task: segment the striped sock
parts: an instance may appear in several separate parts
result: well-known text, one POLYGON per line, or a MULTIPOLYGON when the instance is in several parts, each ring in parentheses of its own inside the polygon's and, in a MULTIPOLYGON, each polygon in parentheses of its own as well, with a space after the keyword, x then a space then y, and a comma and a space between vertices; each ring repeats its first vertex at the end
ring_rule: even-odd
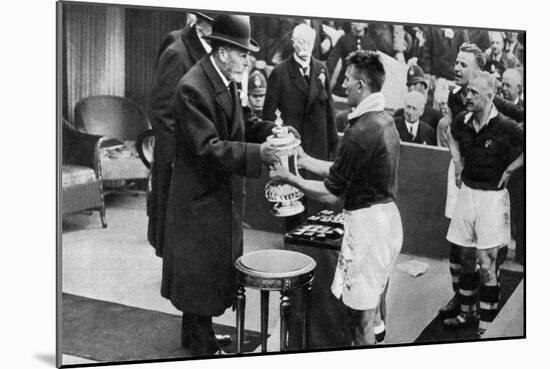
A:
POLYGON ((479 306, 480 316, 479 328, 480 332, 484 332, 488 327, 489 325, 494 319, 496 317, 498 308, 500 295, 500 286, 489 286, 481 285, 479 293, 480 302, 479 306))
POLYGON ((462 268, 461 264, 460 255, 460 249, 456 244, 450 243, 450 247, 449 262, 450 272, 452 280, 452 286, 455 293, 458 293, 459 287, 459 280, 462 268))
POLYGON ((471 272, 469 273, 461 273, 459 280, 459 294, 460 310, 462 314, 467 315, 473 315, 476 311, 476 305, 478 296, 480 279, 478 272, 471 272))

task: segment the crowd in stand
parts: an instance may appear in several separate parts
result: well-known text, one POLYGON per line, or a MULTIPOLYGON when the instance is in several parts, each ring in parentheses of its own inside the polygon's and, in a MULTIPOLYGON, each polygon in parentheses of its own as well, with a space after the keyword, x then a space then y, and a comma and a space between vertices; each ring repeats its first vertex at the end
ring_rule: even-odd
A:
POLYGON ((330 90, 335 106, 335 117, 338 131, 345 129, 345 116, 350 110, 345 104, 345 91, 342 87, 345 69, 343 62, 346 56, 357 49, 379 51, 408 66, 407 85, 409 92, 416 91, 423 95, 424 107, 412 107, 421 100, 418 95, 409 93, 402 107, 393 112, 402 141, 445 146, 444 142, 436 134, 440 119, 451 113, 447 104, 449 93, 456 89, 455 72, 456 58, 463 44, 476 44, 485 54, 485 60, 481 68, 493 74, 499 82, 499 96, 523 108, 524 33, 428 26, 405 26, 393 24, 337 21, 328 21, 313 19, 251 16, 252 35, 261 46, 261 50, 253 56, 253 68, 261 71, 264 77, 269 77, 273 68, 293 55, 292 32, 298 24, 308 24, 315 32, 312 56, 325 66, 330 78, 330 90), (410 114, 415 109, 420 115, 410 114), (409 123, 405 130, 405 121, 409 123))

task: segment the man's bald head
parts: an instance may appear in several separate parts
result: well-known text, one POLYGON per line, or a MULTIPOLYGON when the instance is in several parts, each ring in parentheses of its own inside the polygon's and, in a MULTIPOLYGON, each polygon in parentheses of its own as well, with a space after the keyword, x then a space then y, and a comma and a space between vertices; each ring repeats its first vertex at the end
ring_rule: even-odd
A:
POLYGON ((305 60, 311 56, 314 44, 316 33, 314 29, 305 24, 298 24, 294 29, 292 35, 293 48, 297 56, 305 60))
POLYGON ((409 122, 413 123, 417 121, 424 112, 424 108, 426 103, 426 99, 424 95, 417 91, 411 91, 406 94, 404 99, 405 103, 404 111, 405 119, 409 122))
POLYGON ((505 70, 502 77, 501 91, 504 98, 505 99, 512 102, 516 102, 520 95, 522 91, 523 87, 522 75, 516 68, 510 68, 505 70))

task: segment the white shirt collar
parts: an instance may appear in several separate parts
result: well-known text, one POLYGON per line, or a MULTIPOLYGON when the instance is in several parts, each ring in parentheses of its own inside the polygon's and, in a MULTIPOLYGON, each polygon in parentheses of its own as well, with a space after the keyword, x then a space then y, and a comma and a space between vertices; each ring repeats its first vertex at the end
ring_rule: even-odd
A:
POLYGON ((296 55, 296 53, 294 53, 293 56, 294 56, 294 60, 299 64, 301 68, 309 68, 311 59, 311 57, 308 57, 306 61, 303 60, 296 55))
MULTIPOLYGON (((490 111, 486 124, 482 125, 480 125, 480 129, 485 125, 492 119, 497 116, 499 112, 498 111, 494 105, 492 103, 490 111)), ((470 119, 472 118, 473 114, 473 112, 468 112, 464 117, 464 124, 467 124, 470 119)))
POLYGON ((230 82, 223 74, 218 67, 213 56, 211 55, 210 54, 210 59, 216 71, 217 71, 223 82, 226 87, 229 87, 230 82))
POLYGON ((202 45, 206 51, 207 55, 208 54, 210 53, 212 49, 210 45, 203 39, 199 33, 199 30, 195 27, 196 32, 199 39, 202 45))
POLYGON ((406 125, 407 129, 408 132, 411 133, 411 127, 412 129, 412 136, 415 137, 416 137, 418 130, 419 124, 419 120, 418 120, 415 122, 411 123, 405 120, 406 125))
POLYGON ((348 120, 354 119, 368 112, 375 111, 383 111, 385 107, 385 99, 383 94, 379 92, 371 94, 361 101, 357 107, 352 112, 348 114, 348 120))

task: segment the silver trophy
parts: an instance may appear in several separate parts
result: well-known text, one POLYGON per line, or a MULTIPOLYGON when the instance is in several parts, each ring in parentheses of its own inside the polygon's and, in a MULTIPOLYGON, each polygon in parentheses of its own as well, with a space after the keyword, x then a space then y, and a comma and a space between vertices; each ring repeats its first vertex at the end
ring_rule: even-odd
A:
MULTIPOLYGON (((305 210, 303 204, 298 200, 304 196, 302 192, 296 188, 288 184, 278 184, 268 181, 265 187, 264 193, 267 200, 275 203, 271 211, 276 217, 286 217, 301 213, 305 210)), ((280 117, 280 113, 277 109, 277 118, 275 121, 276 127, 272 129, 273 134, 266 139, 277 148, 276 154, 279 160, 279 164, 283 166, 295 175, 300 176, 298 171, 297 162, 298 147, 301 141, 288 131, 288 127, 283 127, 283 122, 280 117)))

